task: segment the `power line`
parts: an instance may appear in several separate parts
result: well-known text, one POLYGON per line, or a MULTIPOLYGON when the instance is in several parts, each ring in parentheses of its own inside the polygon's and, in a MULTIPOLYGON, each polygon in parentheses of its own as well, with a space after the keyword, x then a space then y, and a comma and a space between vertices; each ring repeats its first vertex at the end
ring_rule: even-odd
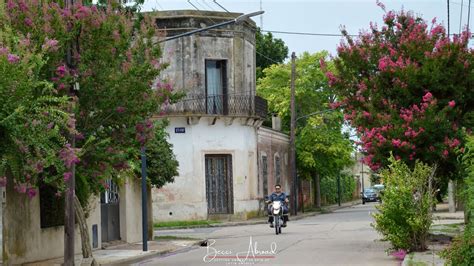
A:
POLYGON ((198 7, 196 7, 192 2, 191 4, 191 0, 187 0, 188 3, 193 6, 196 10, 200 11, 198 7))
POLYGON ((215 9, 206 2, 208 1, 202 0, 207 7, 211 9, 209 10, 215 11, 215 9))
POLYGON ((212 1, 224 10, 229 13, 229 10, 228 10, 220 4, 219 4, 216 0, 212 1))
POLYGON ((468 15, 467 26, 467 30, 469 33, 470 27, 470 14, 471 4, 471 0, 469 0, 469 2, 468 7, 469 5, 468 11, 468 15))
POLYGON ((453 1, 451 1, 452 4, 459 5, 467 7, 467 5, 465 5, 462 3, 457 2, 453 1))
POLYGON ((449 0, 447 0, 447 23, 448 37, 450 34, 450 14, 449 9, 450 5, 449 4, 449 0))
POLYGON ((461 33, 462 23, 463 7, 464 7, 463 2, 463 0, 461 2, 460 20, 459 25, 459 34, 461 33))
MULTIPOLYGON (((284 31, 266 30, 262 30, 262 32, 266 32, 283 34, 300 35, 315 36, 334 37, 342 37, 346 35, 341 34, 323 33, 318 33, 302 32, 284 31)), ((355 37, 359 36, 357 35, 347 34, 349 35, 348 36, 355 37)))

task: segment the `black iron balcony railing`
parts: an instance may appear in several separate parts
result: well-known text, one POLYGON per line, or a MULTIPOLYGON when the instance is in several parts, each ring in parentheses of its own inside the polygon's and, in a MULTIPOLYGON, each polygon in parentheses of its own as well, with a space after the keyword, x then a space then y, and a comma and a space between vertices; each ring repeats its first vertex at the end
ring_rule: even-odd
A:
POLYGON ((245 95, 214 95, 212 96, 202 96, 186 97, 178 102, 164 107, 162 111, 166 114, 171 115, 204 115, 202 114, 211 115, 238 116, 258 117, 262 119, 266 119, 267 109, 267 101, 259 96, 245 95))

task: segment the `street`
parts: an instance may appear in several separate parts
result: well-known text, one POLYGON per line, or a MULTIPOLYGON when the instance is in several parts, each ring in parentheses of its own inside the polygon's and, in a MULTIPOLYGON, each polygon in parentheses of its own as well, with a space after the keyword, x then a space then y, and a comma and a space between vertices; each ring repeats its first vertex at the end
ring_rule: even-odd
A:
POLYGON ((375 211, 375 203, 369 203, 365 205, 361 205, 340 209, 331 213, 317 215, 299 220, 290 222, 281 235, 275 235, 274 229, 265 224, 227 227, 156 231, 155 236, 182 236, 208 239, 208 247, 195 247, 173 254, 149 259, 139 262, 133 265, 250 265, 254 264, 263 265, 398 265, 397 261, 391 257, 387 256, 384 250, 388 247, 388 243, 379 241, 380 235, 369 225, 373 220, 370 214, 375 211))

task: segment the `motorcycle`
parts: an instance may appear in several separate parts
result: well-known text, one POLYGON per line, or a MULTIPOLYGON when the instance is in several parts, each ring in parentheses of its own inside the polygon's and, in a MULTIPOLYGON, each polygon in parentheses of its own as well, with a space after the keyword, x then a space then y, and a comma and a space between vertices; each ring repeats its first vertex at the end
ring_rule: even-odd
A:
POLYGON ((283 214, 284 216, 283 211, 282 202, 280 201, 273 201, 273 202, 266 200, 271 206, 271 214, 273 217, 273 226, 275 229, 275 231, 276 235, 281 234, 284 221, 283 214))

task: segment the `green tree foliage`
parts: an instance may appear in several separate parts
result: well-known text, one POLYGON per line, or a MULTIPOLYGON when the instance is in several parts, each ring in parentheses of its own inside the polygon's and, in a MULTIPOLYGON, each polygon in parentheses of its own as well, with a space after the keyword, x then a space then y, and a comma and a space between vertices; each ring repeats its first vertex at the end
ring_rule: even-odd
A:
POLYGON ((433 192, 429 191, 428 182, 430 177, 433 173, 433 169, 427 165, 417 161, 412 171, 402 160, 396 160, 392 155, 388 160, 390 164, 387 169, 382 170, 381 175, 384 179, 385 189, 383 194, 381 194, 383 204, 377 205, 378 213, 374 214, 375 221, 374 228, 383 235, 384 239, 390 241, 393 250, 397 250, 401 249, 407 251, 421 251, 426 249, 426 243, 430 226, 432 222, 431 210, 433 198, 433 192))
POLYGON ((465 153, 460 156, 462 164, 463 173, 465 174, 465 185, 464 196, 466 204, 466 210, 465 214, 468 218, 468 222, 462 235, 454 239, 449 248, 445 250, 442 254, 450 265, 474 265, 474 189, 474 136, 470 136, 467 136, 466 147, 465 153))
MULTIPOLYGON (((44 50, 49 59, 39 72, 40 77, 51 82, 54 94, 63 97, 70 96, 70 86, 77 84, 80 88, 71 99, 74 105, 73 118, 68 121, 69 133, 75 136, 76 150, 67 144, 59 154, 67 168, 76 163, 77 187, 81 202, 85 204, 91 193, 96 193, 105 188, 105 179, 118 177, 116 173, 127 168, 129 159, 136 159, 137 151, 150 140, 155 138, 154 126, 150 118, 171 95, 171 87, 167 84, 155 80, 164 66, 159 63, 161 53, 159 45, 155 42, 158 35, 156 27, 152 20, 146 18, 136 22, 132 13, 117 6, 108 5, 103 7, 75 4, 70 11, 53 1, 34 1, 22 2, 9 1, 6 5, 9 22, 14 31, 26 37, 31 46, 38 50, 44 50), (69 46, 75 47, 72 51, 74 65, 68 65, 64 58, 69 46)), ((66 180, 71 176, 69 171, 58 166, 51 172, 57 172, 66 180)))
POLYGON ((65 170, 65 166, 59 155, 59 151, 65 147, 66 140, 63 133, 68 131, 68 122, 72 119, 67 111, 69 105, 67 97, 56 93, 53 83, 41 76, 41 71, 48 62, 45 51, 31 45, 27 37, 13 33, 6 23, 0 9, 0 181, 2 186, 6 185, 8 174, 16 190, 31 197, 37 194, 37 183, 39 178, 43 178, 47 182, 58 185, 62 184, 62 174, 65 170), (57 173, 45 172, 51 168, 55 168, 57 173))
MULTIPOLYGON (((330 205, 330 204, 334 204, 338 202, 338 180, 337 176, 327 176, 321 180, 321 196, 323 203, 330 205)), ((345 202, 353 200, 353 194, 356 188, 356 182, 353 176, 345 173, 341 173, 340 178, 341 202, 345 202)))
MULTIPOLYGON (((351 143, 346 135, 342 133, 342 113, 338 111, 328 112, 328 103, 334 100, 333 92, 327 87, 327 80, 318 62, 329 56, 326 51, 314 54, 304 53, 296 61, 296 67, 297 77, 295 82, 297 114, 302 117, 297 122, 297 162, 299 174, 308 178, 316 172, 324 176, 335 176, 345 167, 352 163, 350 155, 352 151, 351 143), (322 112, 315 115, 303 117, 314 112, 322 112)), ((289 133, 290 127, 290 84, 291 64, 281 64, 273 65, 265 70, 265 77, 258 81, 257 93, 268 100, 269 110, 279 115, 282 119, 282 130, 289 133)), ((333 67, 328 63, 329 68, 333 67)))
POLYGON ((432 164, 439 164, 440 175, 447 176, 456 170, 456 155, 454 150, 462 146, 462 126, 471 129, 474 124, 474 97, 472 86, 474 79, 474 53, 467 46, 470 33, 464 32, 449 39, 443 26, 433 21, 430 26, 421 18, 403 11, 398 13, 391 11, 385 14, 383 27, 371 23, 370 30, 362 32, 359 37, 353 38, 343 31, 346 39, 338 48, 338 57, 334 60, 336 72, 327 71, 330 86, 335 89, 339 100, 333 107, 340 107, 344 110, 345 118, 357 130, 366 154, 365 161, 374 171, 387 165, 390 152, 397 158, 413 166, 416 159, 432 164))
POLYGON ((282 40, 277 38, 273 37, 272 33, 263 34, 260 28, 257 28, 256 37, 256 74, 257 80, 261 78, 266 74, 262 71, 271 65, 281 63, 288 57, 288 48, 282 40))
MULTIPOLYGON (((168 183, 172 183, 175 176, 178 176, 178 167, 179 163, 176 159, 172 149, 172 145, 167 141, 168 135, 165 129, 168 124, 166 121, 162 120, 155 125, 155 133, 153 138, 146 144, 147 174, 149 181, 150 179, 151 184, 159 188, 168 183)), ((137 153, 136 159, 132 161, 136 176, 141 176, 140 154, 137 153)))

